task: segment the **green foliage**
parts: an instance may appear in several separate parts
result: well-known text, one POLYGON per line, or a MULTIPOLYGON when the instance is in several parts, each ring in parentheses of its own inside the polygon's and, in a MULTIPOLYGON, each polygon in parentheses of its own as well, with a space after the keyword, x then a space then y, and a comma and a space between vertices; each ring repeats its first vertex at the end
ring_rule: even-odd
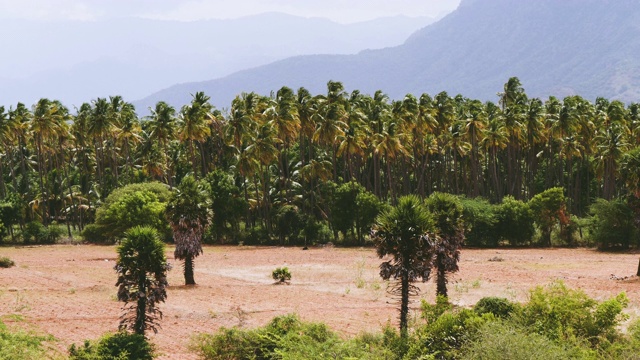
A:
POLYGON ((276 210, 275 218, 276 228, 276 232, 280 240, 280 244, 284 245, 286 243, 296 243, 304 225, 303 218, 297 206, 291 205, 283 205, 276 210))
POLYGON ((0 257, 0 268, 9 268, 15 266, 15 262, 14 261, 7 257, 0 257))
POLYGON ((534 196, 528 203, 533 214, 536 223, 540 229, 543 239, 543 245, 551 246, 551 232, 558 223, 561 227, 569 223, 566 211, 566 202, 563 188, 555 187, 546 190, 534 196))
POLYGON ((464 234, 464 228, 463 215, 464 209, 460 201, 457 197, 450 194, 438 192, 433 192, 425 201, 425 206, 431 213, 434 219, 434 224, 436 232, 441 236, 454 237, 464 234))
POLYGON ((289 267, 282 267, 280 268, 276 268, 272 273, 272 278, 282 283, 286 282, 290 280, 291 280, 291 274, 288 268, 289 267))
POLYGON ((330 208, 331 210, 331 222, 334 228, 342 233, 345 238, 353 238, 352 243, 362 244, 364 240, 364 234, 369 232, 377 216, 383 209, 383 203, 373 194, 369 192, 361 185, 353 181, 337 186, 334 190, 330 208))
POLYGON ((618 336, 616 326, 627 317, 621 311, 627 306, 628 302, 626 295, 622 293, 613 298, 600 303, 588 297, 584 292, 567 288, 562 282, 555 282, 545 287, 537 287, 531 291, 529 303, 524 304, 517 320, 528 328, 553 340, 563 341, 578 338, 588 341, 593 345, 597 345, 602 340, 612 341, 618 336))
POLYGON ((38 360, 47 358, 47 348, 44 346, 46 342, 54 340, 51 336, 39 336, 34 334, 21 331, 10 331, 1 320, 0 323, 0 359, 5 360, 21 359, 22 360, 38 360))
POLYGON ((69 360, 150 360, 156 357, 155 347, 143 335, 121 331, 113 334, 107 334, 103 336, 97 341, 85 341, 83 345, 78 347, 73 343, 69 349, 69 360))
POLYGON ((24 229, 22 232, 22 239, 25 244, 35 243, 44 244, 53 244, 62 237, 63 230, 53 224, 46 228, 41 222, 33 221, 26 224, 24 229))
POLYGON ((183 266, 185 281, 185 285, 194 285, 193 259, 202 253, 202 238, 205 230, 209 223, 209 214, 207 194, 192 176, 185 176, 172 194, 166 208, 165 213, 171 227, 175 244, 174 257, 179 260, 184 260, 184 266, 183 266))
POLYGON ((559 344, 540 334, 532 333, 509 322, 491 321, 482 325, 473 336, 471 341, 466 342, 460 349, 459 359, 466 360, 493 360, 497 359, 524 360, 538 359, 542 360, 593 359, 597 358, 593 352, 566 344, 559 344))
POLYGON ((589 232, 591 240, 597 244, 600 249, 606 249, 619 247, 624 248, 628 248, 634 238, 637 237, 637 230, 634 224, 634 214, 632 210, 624 200, 618 199, 607 201, 603 199, 597 199, 590 207, 590 216, 588 224, 589 232))
POLYGON ((120 329, 133 329, 138 334, 144 335, 146 329, 150 329, 157 333, 157 323, 162 316, 162 312, 157 308, 157 303, 165 301, 166 297, 167 280, 166 273, 170 267, 166 260, 163 243, 158 239, 157 231, 149 227, 135 227, 127 231, 125 238, 117 249, 118 256, 115 267, 118 277, 116 285, 118 289, 118 300, 124 302, 124 314, 121 318, 120 329))
POLYGON ((245 359, 277 359, 288 360, 311 359, 396 359, 397 355, 388 349, 390 343, 398 340, 392 336, 363 335, 350 341, 344 341, 323 324, 302 322, 295 315, 286 315, 274 318, 269 324, 264 327, 252 330, 230 329, 222 328, 215 334, 205 334, 199 335, 193 339, 191 348, 203 359, 210 360, 245 359))
POLYGON ((437 359, 455 359, 458 350, 477 330, 480 326, 486 322, 496 319, 489 314, 481 316, 471 310, 465 309, 458 310, 460 311, 445 312, 432 322, 417 328, 408 351, 405 355, 403 359, 415 359, 422 358, 426 356, 433 356, 437 359))
POLYGON ((417 292, 417 288, 410 284, 419 279, 428 280, 433 266, 436 249, 436 241, 435 236, 429 234, 434 230, 433 220, 430 213, 424 207, 421 200, 415 196, 403 196, 398 201, 398 205, 385 211, 379 216, 372 232, 372 238, 377 249, 377 253, 380 258, 390 255, 393 259, 383 262, 380 266, 380 275, 384 280, 392 279, 396 280, 396 284, 391 288, 392 292, 400 297, 400 330, 402 335, 406 337, 409 294, 417 292))
POLYGON ((511 302, 507 299, 498 297, 484 297, 475 304, 473 309, 477 314, 481 315, 487 313, 493 314, 497 318, 505 319, 510 318, 513 313, 517 310, 517 305, 511 302))
POLYGON ((515 246, 523 245, 531 241, 535 232, 533 214, 527 204, 510 196, 505 196, 496 210, 497 225, 497 230, 501 238, 508 240, 510 245, 515 246))
POLYGON ((248 209, 248 205, 241 193, 241 189, 235 185, 232 177, 220 169, 216 169, 208 174, 205 179, 207 186, 207 190, 210 200, 210 207, 213 213, 211 232, 215 241, 217 242, 227 235, 238 236, 240 232, 240 221, 248 209))
POLYGON ((22 219, 24 218, 22 201, 18 195, 12 192, 11 192, 2 200, 0 200, 0 235, 2 236, 6 235, 8 228, 18 223, 22 219))
POLYGON ((87 236, 95 232, 102 232, 101 238, 106 238, 109 242, 122 238, 127 230, 135 226, 149 226, 154 228, 166 239, 170 238, 171 231, 164 215, 166 206, 171 196, 171 192, 165 185, 158 183, 143 183, 141 184, 131 184, 118 189, 109 195, 102 206, 97 209, 95 227, 90 229, 88 233, 83 232, 83 237, 88 241, 95 241, 87 236))
POLYGON ((449 302, 448 297, 441 295, 436 295, 436 304, 430 304, 423 299, 421 302, 421 317, 429 324, 435 322, 440 316, 446 312, 451 310, 452 306, 449 302))
POLYGON ((102 244, 106 243, 112 240, 106 236, 103 225, 99 225, 94 223, 95 224, 87 224, 84 228, 81 233, 82 238, 86 241, 93 243, 102 244))
POLYGON ((434 265, 437 270, 436 288, 437 295, 447 296, 447 274, 459 271, 458 263, 460 256, 460 251, 464 241, 464 235, 463 208, 458 198, 450 194, 435 192, 430 195, 425 201, 426 207, 432 214, 435 220, 435 228, 437 236, 437 241, 435 261, 434 265))
POLYGON ((466 198, 462 198, 461 203, 463 207, 463 216, 465 224, 465 242, 467 246, 486 247, 497 247, 500 236, 497 230, 497 206, 489 203, 486 199, 478 198, 472 199, 466 198))

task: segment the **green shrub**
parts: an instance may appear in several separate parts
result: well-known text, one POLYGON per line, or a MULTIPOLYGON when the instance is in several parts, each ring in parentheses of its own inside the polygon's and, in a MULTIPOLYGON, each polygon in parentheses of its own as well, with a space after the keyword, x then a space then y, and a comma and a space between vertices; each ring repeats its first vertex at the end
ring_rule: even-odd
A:
POLYGON ((484 297, 477 302, 474 307, 473 310, 480 315, 487 313, 490 313, 499 318, 505 319, 511 317, 512 313, 516 310, 516 305, 505 298, 493 297, 484 297))
POLYGON ((24 244, 37 243, 50 243, 49 232, 47 228, 41 223, 36 221, 33 221, 26 224, 24 229, 22 232, 22 239, 24 244))
POLYGON ((636 235, 636 230, 634 224, 634 214, 632 210, 625 201, 618 199, 607 201, 603 199, 597 199, 590 207, 590 216, 588 224, 590 236, 591 240, 597 244, 600 249, 619 248, 628 248, 633 241, 636 235))
POLYGON ((274 221, 276 227, 275 231, 279 238, 280 245, 297 243, 298 235, 300 233, 304 226, 303 218, 298 208, 293 205, 283 205, 275 210, 274 221))
POLYGON ((0 257, 0 268, 9 268, 15 266, 15 262, 14 261, 7 257, 0 257))
POLYGON ((585 359, 597 359, 596 354, 589 350, 565 344, 558 344, 542 335, 534 333, 529 333, 509 322, 491 321, 481 326, 471 340, 465 343, 460 350, 459 359, 468 360, 493 360, 498 359, 521 360, 541 359, 548 360, 585 359))
POLYGON ((408 352, 405 354, 404 359, 421 359, 433 356, 438 359, 455 359, 458 350, 466 340, 470 338, 481 325, 488 321, 496 319, 490 314, 486 314, 481 316, 471 310, 465 309, 460 310, 452 312, 446 312, 441 315, 434 321, 416 329, 415 335, 411 342, 408 352))
POLYGON ((497 219, 496 214, 497 206, 490 204, 487 200, 480 198, 471 199, 465 198, 461 198, 461 203, 463 207, 463 217, 465 224, 465 245, 475 247, 496 247, 500 238, 497 228, 497 219))
POLYGON ((497 222, 496 226, 501 238, 507 240, 511 246, 518 246, 530 243, 535 232, 534 220, 532 212, 527 204, 510 196, 506 196, 496 210, 496 214, 497 222))
POLYGON ((258 225, 251 228, 245 231, 241 236, 242 241, 247 245, 261 245, 268 244, 272 241, 268 230, 263 227, 258 225))
POLYGON ((11 359, 32 360, 38 360, 47 358, 48 349, 44 346, 46 342, 54 340, 51 336, 40 336, 30 333, 26 333, 22 331, 10 331, 0 320, 0 359, 13 360, 11 359))
POLYGON ((446 312, 451 310, 452 306, 449 302, 447 297, 442 295, 436 295, 436 304, 432 305, 428 303, 423 299, 421 302, 421 317, 426 320, 427 324, 432 323, 437 320, 440 316, 446 312))
POLYGON ((323 324, 302 322, 294 315, 286 315, 274 318, 267 326, 253 330, 227 329, 223 328, 215 334, 201 334, 193 339, 191 348, 203 359, 210 360, 247 359, 279 359, 283 360, 316 359, 392 359, 398 358, 388 347, 388 336, 363 335, 352 340, 343 340, 323 324))
POLYGON ((93 236, 97 233, 103 234, 94 238, 100 242, 105 239, 109 242, 114 242, 123 237, 126 231, 135 226, 149 226, 155 228, 166 242, 171 239, 171 230, 164 214, 166 206, 170 198, 171 193, 167 186, 159 183, 143 183, 141 184, 131 184, 118 189, 109 195, 102 206, 97 209, 95 225, 93 227, 89 226, 81 234, 86 241, 94 240, 93 236))
POLYGON ((290 280, 291 280, 291 274, 288 268, 289 267, 283 267, 281 268, 276 268, 272 273, 272 278, 282 283, 286 282, 290 280))
POLYGON ((89 224, 84 227, 81 233, 81 235, 85 241, 96 244, 101 244, 108 243, 110 240, 105 234, 103 226, 95 224, 89 224))
POLYGON ((92 341, 86 340, 83 345, 78 347, 73 343, 69 349, 69 360, 150 360, 156 357, 155 347, 142 335, 124 332, 119 332, 112 334, 106 334, 97 341, 92 341))
POLYGON ((544 335, 553 340, 570 340, 576 337, 588 341, 595 346, 602 340, 612 341, 620 336, 616 328, 622 320, 626 319, 626 315, 621 312, 629 304, 626 295, 622 293, 613 298, 600 303, 588 297, 583 291, 569 289, 561 282, 555 282, 545 287, 537 287, 531 291, 529 302, 523 305, 519 320, 523 324, 537 333, 544 335))
POLYGON ((60 226, 55 224, 51 224, 47 229, 48 233, 47 234, 47 243, 56 243, 62 238, 66 231, 67 230, 60 226))

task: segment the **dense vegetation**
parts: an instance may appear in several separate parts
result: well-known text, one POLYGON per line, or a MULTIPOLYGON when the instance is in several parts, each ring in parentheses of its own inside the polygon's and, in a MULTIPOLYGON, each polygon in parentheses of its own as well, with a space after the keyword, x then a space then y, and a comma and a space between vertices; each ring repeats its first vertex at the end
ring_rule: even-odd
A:
MULTIPOLYGON (((23 104, 0 110, 0 141, 4 145, 0 162, 0 232, 14 239, 18 226, 27 242, 28 224, 37 221, 55 233, 36 232, 40 239, 50 239, 87 227, 87 238, 125 231, 108 222, 143 203, 156 204, 143 211, 158 212, 167 205, 159 191, 152 194, 139 189, 127 195, 115 190, 134 183, 158 181, 174 188, 189 174, 206 188, 212 226, 202 235, 204 241, 229 241, 297 243, 341 240, 348 244, 362 243, 376 215, 402 195, 415 194, 424 198, 436 191, 465 196, 465 215, 479 224, 466 232, 472 245, 522 244, 531 242, 537 227, 536 242, 549 246, 552 239, 565 239, 567 244, 575 243, 575 231, 586 222, 575 221, 575 216, 595 214, 594 236, 609 245, 601 226, 609 219, 597 215, 606 200, 624 207, 628 231, 620 245, 636 244, 640 196, 640 105, 598 98, 594 104, 579 96, 543 99, 529 98, 517 78, 510 78, 495 104, 442 93, 391 101, 380 90, 371 96, 357 92, 346 93, 341 83, 330 81, 327 94, 313 95, 303 88, 295 92, 285 86, 268 98, 247 92, 237 97, 226 111, 215 110, 204 93, 195 93, 191 104, 177 110, 160 101, 149 116, 139 119, 133 106, 117 96, 83 104, 74 114, 58 101, 42 99, 30 108, 23 104), (100 210, 100 205, 113 205, 109 194, 117 194, 118 208, 100 210), (86 226, 94 222, 106 224, 108 233, 86 226), (558 187, 561 194, 546 191, 558 187), (492 212, 484 213, 483 206, 491 207, 492 212)), ((169 226, 163 217, 163 230, 167 234, 169 226)))
POLYGON ((457 359, 633 359, 640 349, 640 328, 637 322, 629 327, 628 336, 621 333, 616 327, 627 317, 622 312, 628 301, 624 293, 603 302, 597 302, 578 290, 569 289, 563 284, 558 282, 532 289, 529 302, 519 305, 502 298, 483 298, 471 309, 454 308, 442 296, 434 306, 423 302, 420 319, 414 321, 409 332, 403 336, 388 326, 379 334, 363 334, 345 341, 322 324, 302 322, 294 315, 277 317, 264 327, 248 330, 236 328, 222 329, 216 333, 199 335, 194 338, 192 348, 204 359, 457 359))

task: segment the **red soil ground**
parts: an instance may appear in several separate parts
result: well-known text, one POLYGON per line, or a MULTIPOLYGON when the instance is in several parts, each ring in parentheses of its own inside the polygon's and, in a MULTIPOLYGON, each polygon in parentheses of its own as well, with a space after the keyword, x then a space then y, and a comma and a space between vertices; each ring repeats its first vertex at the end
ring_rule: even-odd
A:
MULTIPOLYGON (((167 249, 168 258, 174 267, 169 276, 168 300, 160 306, 164 314, 160 331, 150 337, 162 354, 161 359, 197 359, 188 348, 193 334, 215 331, 221 327, 241 326, 249 328, 263 325, 275 316, 294 312, 304 320, 324 322, 347 337, 363 331, 376 332, 388 322, 397 323, 397 301, 386 293, 386 283, 379 278, 378 266, 381 262, 373 249, 312 248, 305 252, 301 248, 217 246, 204 248, 204 254, 196 259, 195 276, 198 286, 184 287, 180 264, 173 259, 172 248, 167 249), (271 275, 273 269, 287 265, 292 274, 291 285, 275 285, 271 275)), ((57 339, 52 345, 64 354, 71 343, 81 344, 84 339, 96 339, 106 332, 117 330, 122 304, 116 301, 115 248, 111 246, 57 245, 25 248, 8 247, 0 248, 0 256, 6 256, 15 261, 16 267, 0 270, 0 317, 5 324, 52 335, 57 339)), ((501 249, 485 250, 463 249, 459 272, 450 277, 449 290, 450 300, 461 306, 470 306, 484 296, 499 296, 518 301, 526 301, 530 288, 560 279, 573 288, 580 288, 593 298, 603 300, 624 291, 631 301, 626 311, 634 319, 640 317, 640 279, 635 276, 640 255, 626 253, 610 254, 584 249, 501 249)), ((420 285, 421 295, 412 299, 412 307, 418 310, 421 298, 434 302, 435 285, 431 282, 420 285)))

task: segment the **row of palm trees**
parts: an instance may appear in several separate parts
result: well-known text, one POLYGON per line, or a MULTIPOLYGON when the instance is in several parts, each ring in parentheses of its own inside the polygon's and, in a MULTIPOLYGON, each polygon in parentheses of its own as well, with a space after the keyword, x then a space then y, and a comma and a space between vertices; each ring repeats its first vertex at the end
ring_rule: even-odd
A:
POLYGON ((497 202, 507 195, 526 200, 549 187, 564 186, 573 213, 583 214, 596 197, 609 199, 639 190, 637 180, 639 157, 640 126, 640 104, 630 104, 599 98, 593 103, 579 96, 546 99, 528 98, 518 78, 510 78, 494 103, 440 93, 434 96, 407 94, 403 99, 391 101, 381 90, 367 96, 356 90, 348 94, 340 82, 329 81, 326 94, 313 95, 303 87, 295 91, 285 86, 268 97, 246 92, 236 97, 227 111, 216 110, 203 92, 194 93, 191 103, 178 109, 159 101, 148 117, 139 118, 133 105, 120 97, 98 98, 72 111, 59 102, 43 98, 30 108, 20 103, 8 109, 0 106, 0 198, 15 194, 27 205, 26 219, 40 219, 45 225, 51 221, 65 219, 79 225, 113 189, 136 181, 159 180, 173 187, 188 173, 199 179, 217 168, 233 175, 243 197, 250 206, 245 220, 249 225, 260 221, 269 228, 273 209, 284 204, 296 204, 305 213, 326 217, 321 188, 326 181, 343 182, 356 181, 379 197, 393 203, 403 194, 417 194, 424 197, 435 191, 485 197, 497 202))

